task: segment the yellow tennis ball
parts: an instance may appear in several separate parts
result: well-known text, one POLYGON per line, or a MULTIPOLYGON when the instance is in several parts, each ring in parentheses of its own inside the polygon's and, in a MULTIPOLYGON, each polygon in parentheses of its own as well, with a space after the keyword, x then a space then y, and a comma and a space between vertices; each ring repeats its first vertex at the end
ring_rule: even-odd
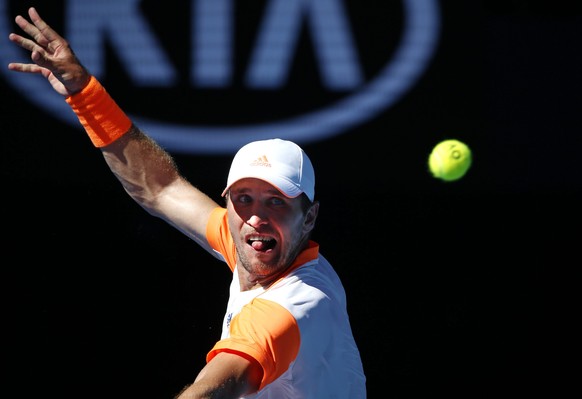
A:
POLYGON ((470 148, 463 142, 453 139, 448 139, 440 142, 434 147, 429 157, 428 163, 430 171, 434 177, 446 181, 452 181, 457 180, 464 176, 472 164, 472 154, 470 148))

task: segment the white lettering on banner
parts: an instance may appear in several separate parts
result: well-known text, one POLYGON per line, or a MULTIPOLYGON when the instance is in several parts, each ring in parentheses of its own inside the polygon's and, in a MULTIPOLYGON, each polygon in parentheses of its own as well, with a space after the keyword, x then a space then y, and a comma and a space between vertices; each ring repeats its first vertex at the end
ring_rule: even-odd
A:
POLYGON ((353 89, 361 83, 362 78, 354 46, 352 42, 350 29, 341 0, 304 0, 300 1, 274 0, 270 3, 260 31, 257 45, 252 55, 250 69, 247 76, 247 81, 251 87, 280 87, 290 68, 292 57, 292 51, 298 39, 303 11, 312 28, 312 34, 324 82, 324 86, 330 89, 353 89))
POLYGON ((69 0, 65 11, 66 31, 67 38, 78 57, 91 72, 97 76, 102 76, 104 72, 105 57, 104 52, 104 38, 108 38, 121 62, 136 85, 172 86, 178 76, 161 45, 139 10, 139 0, 96 1, 78 0, 69 0))
MULTIPOLYGON (((253 52, 247 75, 247 83, 250 88, 277 88, 283 85, 291 64, 295 45, 298 41, 302 19, 307 18, 311 23, 314 41, 325 86, 329 89, 352 89, 358 86, 362 79, 346 15, 341 0, 272 0, 266 9, 256 46, 253 52)), ((139 8, 139 0, 112 1, 107 3, 83 0, 68 0, 66 11, 66 26, 67 38, 81 60, 97 77, 104 74, 105 54, 105 37, 109 40, 136 86, 173 86, 177 73, 139 8)), ((192 9, 192 74, 194 86, 225 87, 231 83, 232 72, 233 30, 233 0, 195 0, 192 9)))
MULTIPOLYGON (((426 69, 437 46, 440 24, 438 0, 402 0, 403 27, 398 44, 382 69, 365 83, 355 40, 343 0, 267 0, 243 75, 246 90, 278 90, 288 82, 291 64, 296 55, 301 26, 305 22, 314 51, 322 87, 331 92, 350 92, 346 97, 321 109, 277 121, 224 127, 181 124, 149 119, 142 115, 130 115, 135 122, 170 151, 185 153, 232 153, 248 141, 276 136, 304 143, 323 140, 346 131, 374 117, 391 106, 410 89, 426 69)), ((91 0, 70 0, 64 2, 65 35, 84 64, 99 78, 105 73, 105 39, 109 44, 135 87, 163 89, 178 86, 178 71, 140 8, 140 0, 95 1, 91 0)), ((223 89, 231 86, 234 72, 235 26, 234 0, 191 0, 189 77, 192 88, 223 89)), ((5 75, 6 81, 31 102, 69 123, 78 125, 78 121, 66 104, 43 80, 7 71, 5 67, 1 73, 5 75)), ((15 46, 2 45, 0 49, 0 60, 6 63, 14 61, 29 62, 28 54, 15 46)), ((14 29, 8 0, 0 0, 0 35, 6 37, 14 29)))
POLYGON ((234 25, 232 0, 199 0, 194 3, 191 24, 194 28, 191 40, 193 47, 191 51, 192 58, 191 67, 191 76, 194 85, 200 87, 225 87, 230 83, 233 72, 233 53, 232 55, 234 25))

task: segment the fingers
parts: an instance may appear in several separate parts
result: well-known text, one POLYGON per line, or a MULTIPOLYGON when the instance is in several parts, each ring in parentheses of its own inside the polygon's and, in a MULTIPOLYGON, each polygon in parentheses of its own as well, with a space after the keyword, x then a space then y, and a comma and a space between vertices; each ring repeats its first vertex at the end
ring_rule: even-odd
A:
MULTIPOLYGON (((13 33, 9 35, 9 40, 14 43, 15 43, 24 49, 30 51, 30 56, 32 61, 40 65, 46 63, 47 57, 47 53, 44 48, 38 45, 33 41, 13 33)), ((23 72, 37 72, 36 66, 24 67, 23 64, 15 63, 11 69, 9 65, 9 69, 15 70, 23 72)))
POLYGON ((38 21, 42 21, 42 19, 38 13, 35 7, 30 7, 28 11, 28 13, 30 17, 33 22, 36 20, 38 21))
POLYGON ((12 71, 28 73, 44 73, 43 68, 35 64, 13 63, 9 63, 8 65, 8 69, 12 71))
MULTIPOLYGON (((39 28, 38 24, 40 24, 40 28, 47 29, 46 24, 40 17, 32 7, 29 12, 29 13, 34 24, 32 24, 26 19, 20 15, 15 16, 15 20, 16 24, 31 38, 37 43, 44 48, 48 47, 49 40, 43 33, 39 28)), ((18 44, 22 45, 19 41, 18 44)))
POLYGON ((9 34, 9 40, 24 49, 29 51, 32 63, 13 62, 8 64, 8 69, 14 71, 35 74, 40 74, 48 80, 55 91, 64 96, 78 92, 88 80, 90 75, 77 61, 66 40, 58 34, 43 20, 35 9, 31 6, 28 13, 30 21, 19 15, 15 17, 15 22, 27 35, 22 35, 15 33, 9 34))
MULTIPOLYGON (((34 25, 40 33, 40 37, 42 37, 42 40, 45 40, 47 45, 54 42, 62 42, 65 40, 46 23, 40 16, 34 7, 30 7, 29 10, 29 16, 34 25)), ((41 45, 43 45, 43 43, 36 41, 41 45)))
POLYGON ((31 7, 29 10, 29 16, 32 23, 20 15, 15 16, 15 23, 33 40, 27 39, 31 41, 26 43, 25 39, 18 35, 14 36, 14 41, 11 37, 11 40, 23 47, 33 52, 32 42, 45 49, 53 49, 61 47, 65 43, 65 39, 63 38, 46 23, 39 15, 35 8, 31 7))
POLYGON ((23 48, 27 50, 32 51, 34 50, 35 46, 37 46, 35 42, 20 35, 13 33, 12 32, 9 36, 9 40, 14 43, 23 48))
MULTIPOLYGON (((54 62, 53 57, 57 55, 57 50, 62 54, 66 54, 59 50, 67 48, 67 42, 59 35, 47 24, 42 19, 34 7, 29 8, 29 16, 32 22, 19 15, 15 17, 15 22, 30 38, 13 33, 9 34, 9 40, 26 50, 30 51, 32 61, 42 67, 48 67, 54 62)), ((32 71, 26 70, 21 66, 17 66, 15 70, 26 72, 38 72, 33 66, 32 71)))

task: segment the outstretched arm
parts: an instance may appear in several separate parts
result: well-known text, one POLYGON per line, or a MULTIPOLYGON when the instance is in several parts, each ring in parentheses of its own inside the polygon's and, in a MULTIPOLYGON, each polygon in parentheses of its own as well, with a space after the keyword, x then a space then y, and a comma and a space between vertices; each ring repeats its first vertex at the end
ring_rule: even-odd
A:
MULTIPOLYGON (((131 197, 151 214, 162 218, 196 241, 204 248, 212 252, 205 238, 206 224, 211 212, 219 205, 188 182, 179 172, 171 156, 129 120, 90 73, 83 67, 66 41, 44 22, 34 8, 29 8, 30 23, 21 16, 16 16, 16 23, 30 38, 13 33, 8 37, 11 41, 31 52, 32 64, 12 63, 7 67, 12 71, 41 74, 48 80, 55 91, 63 95, 76 113, 95 145, 101 150, 107 164, 131 197), (97 125, 86 120, 101 120, 97 125), (98 115, 94 108, 102 108, 98 115), (108 109, 103 112, 103 103, 108 109), (99 105, 94 102, 97 97, 99 105)), ((201 371, 192 385, 188 386, 178 395, 178 399, 211 398, 231 398, 258 391, 264 371, 256 361, 234 354, 223 352, 215 356, 201 371)))
POLYGON ((19 15, 14 19, 17 24, 29 37, 11 33, 8 40, 31 52, 31 63, 11 63, 7 66, 11 71, 40 74, 47 79, 55 91, 64 96, 79 118, 96 147, 100 148, 107 164, 129 195, 151 214, 163 219, 197 242, 207 251, 212 252, 205 238, 206 224, 211 212, 218 204, 188 182, 179 173, 170 155, 129 120, 100 84, 80 62, 66 40, 48 25, 40 16, 35 8, 31 7, 28 12, 30 21, 19 15))

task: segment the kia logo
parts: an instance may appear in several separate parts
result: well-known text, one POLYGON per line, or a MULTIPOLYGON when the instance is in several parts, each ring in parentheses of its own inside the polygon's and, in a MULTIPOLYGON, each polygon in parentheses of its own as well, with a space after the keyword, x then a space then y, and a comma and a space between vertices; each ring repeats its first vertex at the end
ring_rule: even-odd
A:
MULTIPOLYGON (((163 5, 167 12, 158 12, 152 7, 162 7, 161 3, 136 0, 99 1, 89 0, 65 0, 61 18, 56 22, 40 9, 48 23, 65 36, 81 61, 112 92, 116 90, 114 97, 137 125, 170 151, 189 154, 220 154, 233 153, 249 141, 277 137, 303 143, 316 142, 343 133, 377 116, 392 106, 411 89, 428 67, 438 43, 440 28, 439 0, 404 0, 387 4, 376 10, 365 4, 340 0, 267 0, 250 12, 246 3, 232 0, 194 0, 163 5), (365 50, 365 33, 380 43, 391 43, 372 69, 365 50), (356 6, 374 14, 374 29, 352 16, 356 6), (116 80, 125 77, 122 86, 116 80)), ((42 77, 10 72, 5 66, 1 71, 7 83, 30 102, 66 123, 79 126, 77 118, 60 95, 56 94, 42 77)), ((22 33, 13 23, 14 15, 8 0, 0 0, 0 34, 5 42, 11 31, 22 33)), ((29 62, 29 53, 10 43, 4 43, 0 48, 0 58, 5 65, 11 62, 29 62)))

